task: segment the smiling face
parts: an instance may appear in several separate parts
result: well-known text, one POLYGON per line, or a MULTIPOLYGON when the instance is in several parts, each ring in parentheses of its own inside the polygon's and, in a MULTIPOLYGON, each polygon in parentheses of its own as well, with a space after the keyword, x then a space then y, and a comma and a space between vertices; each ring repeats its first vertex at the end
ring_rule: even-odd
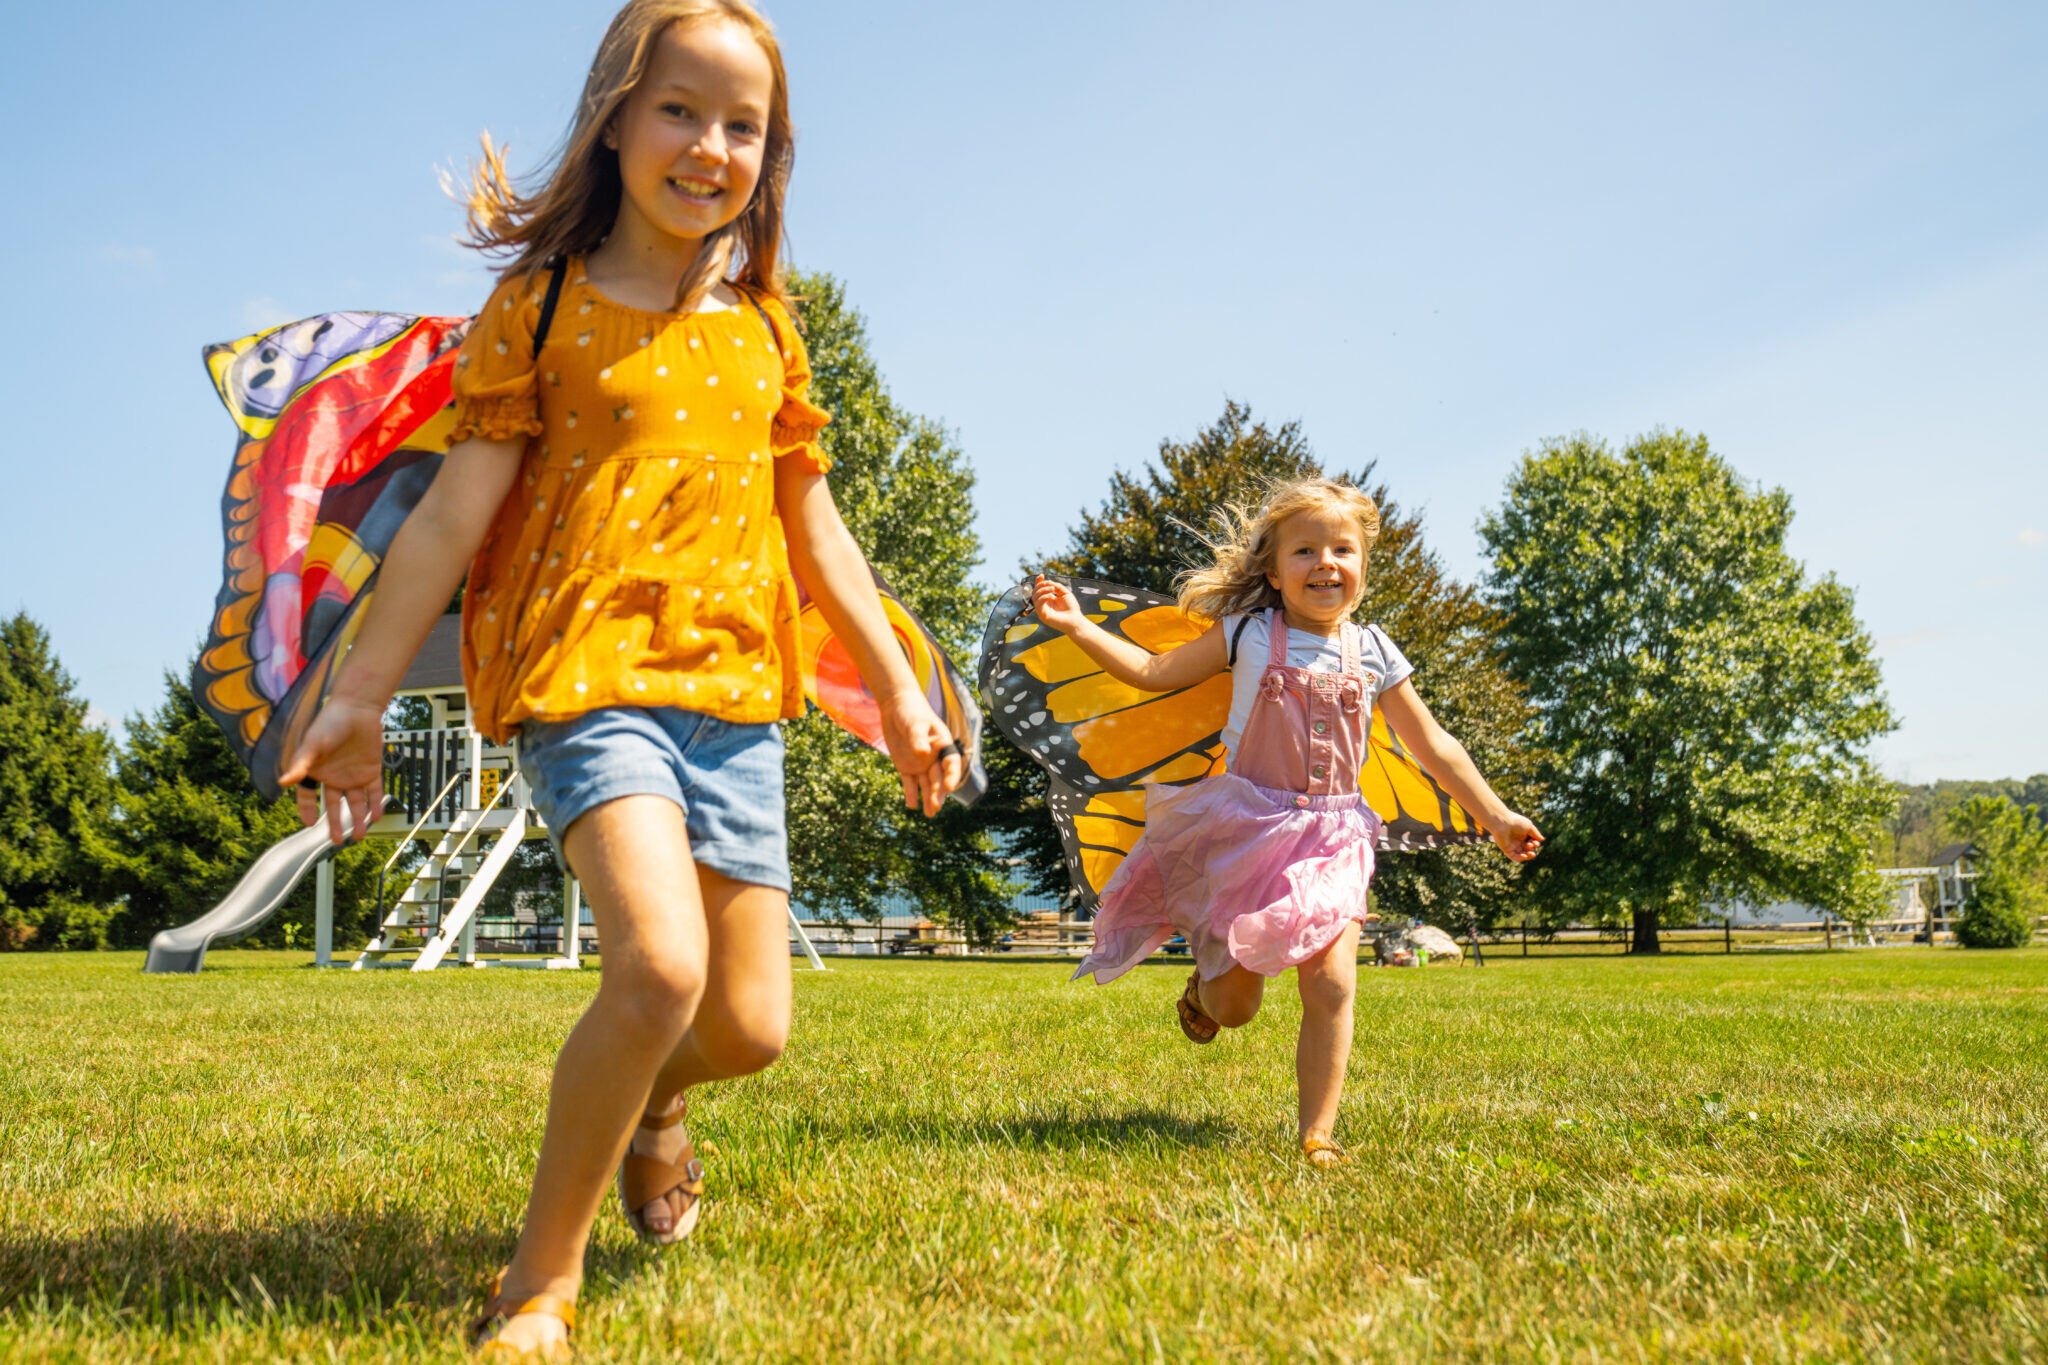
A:
POLYGON ((774 92, 774 71, 767 53, 745 27, 727 19, 709 18, 687 23, 671 23, 656 39, 643 75, 619 109, 604 137, 605 144, 617 151, 623 193, 614 235, 651 246, 669 246, 698 241, 735 220, 746 208, 760 179, 774 92))
POLYGON ((1280 593, 1289 626, 1328 634, 1347 619, 1362 594, 1366 545, 1356 518, 1336 508, 1318 508, 1290 515, 1276 527, 1274 555, 1266 581, 1280 593))

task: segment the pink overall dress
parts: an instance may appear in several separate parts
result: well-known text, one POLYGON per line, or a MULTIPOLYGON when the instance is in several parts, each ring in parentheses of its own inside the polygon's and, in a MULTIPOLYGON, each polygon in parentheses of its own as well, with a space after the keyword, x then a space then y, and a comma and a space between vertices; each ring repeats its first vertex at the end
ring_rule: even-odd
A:
POLYGON ((1268 614, 1269 659, 1229 771, 1180 787, 1148 787, 1145 831, 1102 893, 1092 949, 1076 971, 1104 984, 1122 974, 1179 932, 1186 937, 1203 978, 1218 977, 1236 964, 1269 977, 1317 955, 1336 939, 1349 921, 1363 921, 1379 821, 1357 789, 1370 726, 1367 679, 1361 674, 1357 627, 1347 622, 1341 633, 1341 672, 1313 672, 1286 663, 1288 632, 1279 610, 1268 614))

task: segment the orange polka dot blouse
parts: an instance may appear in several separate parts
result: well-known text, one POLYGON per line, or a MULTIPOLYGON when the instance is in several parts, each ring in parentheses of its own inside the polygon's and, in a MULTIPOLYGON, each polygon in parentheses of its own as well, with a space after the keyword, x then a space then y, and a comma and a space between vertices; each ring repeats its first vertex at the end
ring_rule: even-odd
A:
POLYGON ((789 315, 778 302, 762 300, 773 329, 753 305, 685 315, 641 310, 610 301, 591 286, 581 259, 573 259, 538 359, 533 347, 547 273, 501 282, 472 327, 456 363, 456 438, 529 439, 521 471, 471 565, 464 605, 463 665, 474 726, 501 743, 526 719, 563 720, 604 706, 681 707, 743 724, 801 715, 796 589, 775 504, 773 461, 794 459, 820 474, 830 467, 814 438, 830 417, 806 400, 809 364, 789 315))

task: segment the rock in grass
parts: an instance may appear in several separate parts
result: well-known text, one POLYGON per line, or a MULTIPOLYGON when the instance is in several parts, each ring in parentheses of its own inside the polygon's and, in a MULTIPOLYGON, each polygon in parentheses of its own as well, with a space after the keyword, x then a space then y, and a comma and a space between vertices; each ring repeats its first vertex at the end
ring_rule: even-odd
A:
POLYGON ((1442 930, 1424 923, 1405 927, 1387 927, 1372 936, 1376 959, 1382 966, 1416 966, 1419 959, 1418 950, 1427 951, 1430 962, 1456 962, 1462 960, 1462 952, 1455 940, 1442 930))
POLYGON ((1427 950, 1431 962, 1458 962, 1462 960, 1462 951, 1454 939, 1444 931, 1434 926, 1424 924, 1416 926, 1409 931, 1410 942, 1414 948, 1427 950))

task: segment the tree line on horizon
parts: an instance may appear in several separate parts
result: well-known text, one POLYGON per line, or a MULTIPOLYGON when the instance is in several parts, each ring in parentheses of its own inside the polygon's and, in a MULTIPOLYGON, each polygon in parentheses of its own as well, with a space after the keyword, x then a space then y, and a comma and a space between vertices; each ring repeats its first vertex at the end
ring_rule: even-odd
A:
MULTIPOLYGON (((1379 622, 1416 664, 1415 689, 1511 804, 1531 812, 1549 836, 1542 857, 1520 868, 1479 847, 1384 856, 1374 880, 1375 908, 1452 928, 1591 923, 1626 926, 1636 951, 1655 951, 1662 927, 1690 923, 1735 901, 1803 900, 1853 921, 1877 916, 1887 899, 1878 866, 1910 866, 1953 837, 1976 843, 1998 864, 1984 895, 2019 942, 2048 904, 2048 774, 2002 783, 1892 784, 1876 771, 1869 746, 1896 724, 1851 593, 1831 575, 1810 576, 1786 549, 1790 496, 1746 483, 1700 435, 1656 430, 1617 449, 1584 434, 1546 442, 1519 461, 1479 530, 1491 562, 1479 584, 1458 581, 1427 542, 1422 521, 1374 465, 1326 465, 1294 422, 1271 427, 1232 401, 1217 420, 1135 472, 1117 471, 1100 506, 1082 510, 1064 545, 1025 565, 1164 591, 1207 552, 1201 538, 1219 504, 1254 503, 1271 480, 1326 473, 1365 488, 1382 508, 1359 619, 1379 622)), ((123 742, 94 727, 41 626, 23 612, 0 625, 0 948, 133 946, 210 908, 264 848, 297 826, 290 800, 264 803, 178 673, 155 712, 131 719, 123 742)), ((815 712, 787 725, 790 852, 798 900, 826 916, 873 920, 894 895, 988 943, 1013 922, 1015 893, 1071 894, 1037 769, 990 729, 983 747, 991 790, 979 805, 926 821, 905 811, 889 765, 815 712)), ((993 591, 974 581, 973 472, 952 434, 893 400, 839 282, 814 274, 796 278, 818 402, 835 416, 824 434, 835 494, 851 530, 906 603, 949 645, 967 675, 993 591)), ((350 848, 337 859, 336 946, 371 932, 384 850, 350 848)), ((277 945, 312 918, 310 883, 255 939, 277 945)), ((551 858, 523 858, 498 896, 555 878, 551 858)))

